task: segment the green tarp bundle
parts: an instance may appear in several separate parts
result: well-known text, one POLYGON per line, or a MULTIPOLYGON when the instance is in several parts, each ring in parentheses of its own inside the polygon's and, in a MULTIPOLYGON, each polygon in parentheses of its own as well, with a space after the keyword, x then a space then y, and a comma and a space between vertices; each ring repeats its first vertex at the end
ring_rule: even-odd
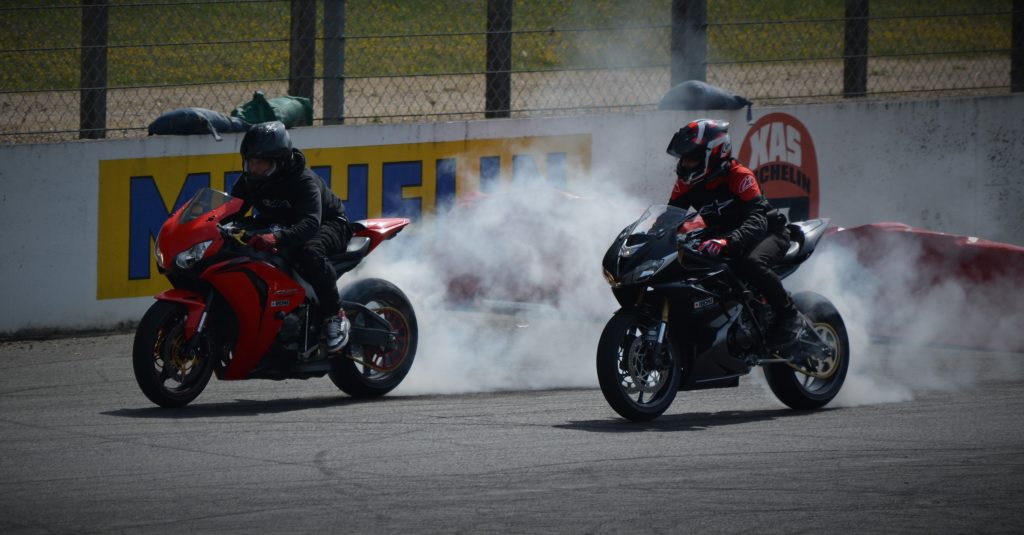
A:
POLYGON ((256 91, 251 101, 237 107, 231 112, 231 116, 240 118, 248 123, 253 124, 277 120, 282 122, 287 127, 312 125, 312 102, 308 99, 303 97, 287 96, 279 97, 268 100, 262 91, 256 91))

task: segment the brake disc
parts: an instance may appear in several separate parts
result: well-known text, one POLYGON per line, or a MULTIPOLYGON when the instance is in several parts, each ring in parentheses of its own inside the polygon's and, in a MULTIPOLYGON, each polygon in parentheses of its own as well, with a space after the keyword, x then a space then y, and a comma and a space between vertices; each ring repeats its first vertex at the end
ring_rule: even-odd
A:
POLYGON ((667 380, 669 374, 660 369, 652 369, 655 361, 649 354, 647 343, 641 336, 633 340, 628 353, 628 372, 636 389, 645 393, 657 393, 667 380))

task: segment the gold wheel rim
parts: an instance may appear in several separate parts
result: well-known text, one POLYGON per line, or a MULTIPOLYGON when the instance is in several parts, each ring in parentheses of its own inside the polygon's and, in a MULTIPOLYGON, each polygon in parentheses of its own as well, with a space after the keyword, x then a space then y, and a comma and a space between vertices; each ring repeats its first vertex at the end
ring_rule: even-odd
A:
POLYGON ((833 354, 831 358, 821 359, 816 359, 819 365, 815 367, 826 371, 814 372, 800 368, 791 364, 789 365, 800 374, 816 379, 826 380, 831 378, 839 368, 843 358, 842 349, 839 343, 839 336, 835 329, 828 323, 814 323, 812 326, 817 334, 831 347, 833 354), (827 366, 823 368, 821 364, 826 364, 827 366))
POLYGON ((178 321, 170 322, 161 329, 154 344, 153 359, 154 367, 159 376, 163 376, 167 365, 173 366, 175 373, 166 376, 165 380, 172 379, 182 386, 196 367, 199 357, 195 355, 190 357, 182 354, 182 350, 185 345, 184 328, 178 321))

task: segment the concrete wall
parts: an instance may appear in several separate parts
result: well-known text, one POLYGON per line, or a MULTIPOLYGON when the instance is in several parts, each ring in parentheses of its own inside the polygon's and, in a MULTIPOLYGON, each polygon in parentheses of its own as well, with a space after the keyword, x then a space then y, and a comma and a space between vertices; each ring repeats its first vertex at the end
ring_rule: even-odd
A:
MULTIPOLYGON (((1024 95, 987 98, 892 102, 852 102, 755 110, 755 119, 778 111, 797 119, 806 129, 816 153, 820 215, 833 218, 833 224, 848 226, 886 220, 1024 245, 1024 95)), ((0 227, 3 233, 4 254, 0 259, 0 275, 5 303, 0 312, 0 333, 53 328, 102 328, 138 319, 152 298, 97 299, 100 206, 100 161, 168 157, 186 158, 236 153, 241 135, 226 135, 220 144, 208 136, 166 137, 0 147, 0 227)), ((659 112, 571 117, 419 124, 303 128, 292 131, 293 142, 301 148, 365 147, 543 136, 589 135, 591 180, 617 180, 653 202, 663 202, 672 186, 672 160, 663 151, 672 133, 691 118, 707 116, 730 120, 736 153, 749 130, 744 112, 659 112)))

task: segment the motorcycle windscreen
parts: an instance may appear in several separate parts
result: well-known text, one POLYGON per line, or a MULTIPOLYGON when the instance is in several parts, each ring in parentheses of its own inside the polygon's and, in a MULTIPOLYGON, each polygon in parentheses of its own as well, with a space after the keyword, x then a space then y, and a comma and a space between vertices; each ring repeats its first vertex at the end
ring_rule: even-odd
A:
POLYGON ((180 219, 180 223, 186 223, 202 216, 233 200, 234 198, 220 191, 209 188, 203 188, 196 192, 192 199, 184 206, 180 219))
POLYGON ((677 234, 684 224, 698 216, 695 213, 667 205, 653 205, 633 224, 621 233, 613 246, 617 248, 606 255, 606 263, 612 259, 610 255, 615 254, 613 269, 608 270, 624 284, 632 284, 645 281, 664 266, 666 259, 675 253, 677 234))

